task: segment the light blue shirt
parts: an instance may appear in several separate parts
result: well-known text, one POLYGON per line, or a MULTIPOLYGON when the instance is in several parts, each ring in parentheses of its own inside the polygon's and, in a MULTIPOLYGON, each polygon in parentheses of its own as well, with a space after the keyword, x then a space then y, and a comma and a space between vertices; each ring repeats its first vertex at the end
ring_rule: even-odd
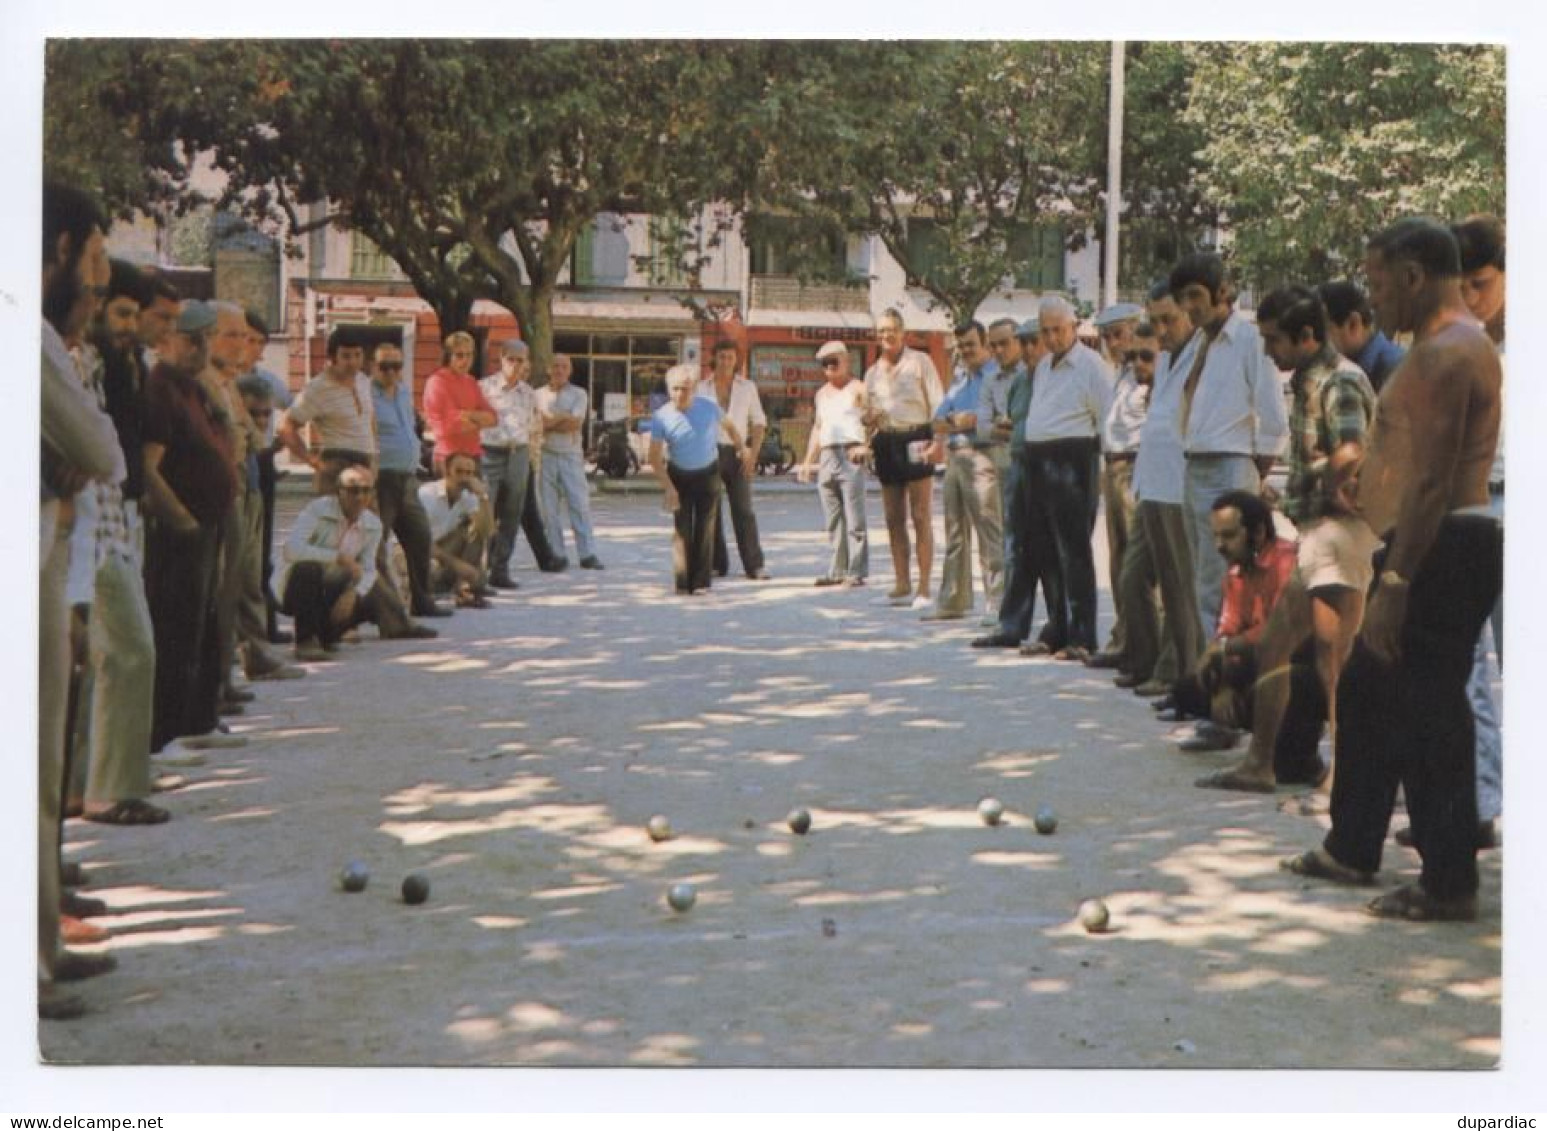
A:
POLYGON ((695 396, 686 410, 678 410, 674 404, 669 403, 656 410, 651 422, 651 439, 663 442, 667 448, 669 462, 682 471, 697 471, 718 463, 719 423, 724 414, 716 401, 695 396))
POLYGON ((418 467, 421 456, 420 442, 414 430, 415 422, 412 393, 408 381, 399 381, 393 393, 389 393, 373 379, 371 383, 371 393, 375 412, 380 468, 385 471, 412 472, 418 467))
POLYGON ((1141 428, 1139 447, 1132 480, 1134 495, 1141 501, 1181 505, 1185 500, 1185 468, 1180 423, 1181 401, 1186 378, 1191 368, 1198 342, 1195 335, 1176 357, 1164 352, 1157 357, 1155 377, 1144 422, 1141 428))
MULTIPOLYGON (((978 425, 978 436, 984 431, 981 415, 982 388, 985 382, 998 374, 999 367, 997 361, 990 359, 975 371, 958 370, 952 385, 934 413, 934 418, 942 420, 955 413, 972 413, 979 416, 978 425)), ((975 436, 965 433, 952 433, 947 436, 947 446, 953 449, 971 446, 975 436)))

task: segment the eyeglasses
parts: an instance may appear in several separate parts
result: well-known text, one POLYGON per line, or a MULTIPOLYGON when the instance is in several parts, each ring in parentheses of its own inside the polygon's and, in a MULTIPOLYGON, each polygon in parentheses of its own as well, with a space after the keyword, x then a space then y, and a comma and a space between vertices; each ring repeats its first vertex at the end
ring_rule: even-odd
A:
POLYGON ((1127 351, 1125 356, 1127 361, 1131 362, 1138 361, 1142 361, 1147 363, 1155 361, 1156 353, 1153 349, 1144 348, 1146 349, 1135 349, 1127 351))
POLYGON ((834 357, 830 358, 822 359, 821 366, 824 369, 834 369, 839 367, 841 361, 837 358, 834 357))
POLYGON ((403 370, 403 362, 378 361, 377 368, 382 371, 389 371, 395 372, 403 370))

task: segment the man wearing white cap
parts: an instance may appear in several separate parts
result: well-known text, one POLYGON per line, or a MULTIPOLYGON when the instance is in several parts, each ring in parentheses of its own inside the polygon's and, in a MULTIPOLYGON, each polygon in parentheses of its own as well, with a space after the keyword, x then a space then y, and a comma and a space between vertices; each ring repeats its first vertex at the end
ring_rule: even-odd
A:
POLYGON ((809 482, 812 462, 818 460, 817 482, 832 554, 827 571, 816 579, 816 586, 846 585, 850 587, 863 586, 868 572, 868 536, 865 512, 865 461, 869 453, 863 419, 865 396, 864 385, 851 378, 848 350, 841 342, 828 341, 816 353, 828 382, 815 393, 815 413, 807 450, 796 475, 799 482, 809 482))

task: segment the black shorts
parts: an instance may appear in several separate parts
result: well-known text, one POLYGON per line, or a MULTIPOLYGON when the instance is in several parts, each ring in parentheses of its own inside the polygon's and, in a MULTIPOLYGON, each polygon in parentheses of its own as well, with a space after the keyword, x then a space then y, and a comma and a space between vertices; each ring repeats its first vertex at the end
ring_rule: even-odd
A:
POLYGON ((933 428, 929 422, 910 429, 877 433, 871 442, 876 476, 883 485, 901 485, 931 477, 935 471, 932 462, 915 462, 909 458, 909 444, 918 441, 929 441, 933 439, 933 428))

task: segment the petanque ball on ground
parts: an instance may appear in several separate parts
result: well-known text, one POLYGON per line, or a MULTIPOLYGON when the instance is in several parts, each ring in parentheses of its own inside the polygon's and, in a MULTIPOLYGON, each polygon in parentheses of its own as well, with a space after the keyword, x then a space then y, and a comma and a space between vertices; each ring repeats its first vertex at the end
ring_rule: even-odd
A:
POLYGON ((406 904, 415 905, 424 903, 428 898, 430 887, 428 879, 420 873, 411 873, 402 881, 401 892, 403 900, 406 904))
POLYGON ((659 842, 671 839, 673 835, 673 830, 669 820, 663 815, 655 815, 650 818, 647 824, 647 830, 652 841, 659 842))
POLYGON ((693 886, 687 883, 679 883, 672 886, 668 891, 666 898, 668 905, 675 911, 681 913, 688 911, 693 907, 696 901, 696 892, 693 886))
POLYGON ((358 893, 366 888, 369 878, 369 872, 365 865, 358 861, 350 861, 342 872, 340 878, 341 886, 345 892, 358 893))
POLYGON ((812 822, 811 814, 804 808, 796 808, 789 813, 787 817, 788 826, 796 835, 805 835, 810 829, 812 822))
POLYGON ((1079 922, 1088 933, 1101 933, 1107 930, 1110 922, 1110 913, 1104 902, 1099 899, 1090 899, 1083 902, 1080 906, 1078 914, 1079 922))
POLYGON ((1000 824, 1004 815, 1004 804, 995 798, 990 797, 982 799, 978 807, 978 814, 985 825, 996 826, 1000 824))
POLYGON ((1051 808, 1045 805, 1039 808, 1034 818, 1034 826, 1037 832, 1042 835, 1051 835, 1057 830, 1058 818, 1051 808))

